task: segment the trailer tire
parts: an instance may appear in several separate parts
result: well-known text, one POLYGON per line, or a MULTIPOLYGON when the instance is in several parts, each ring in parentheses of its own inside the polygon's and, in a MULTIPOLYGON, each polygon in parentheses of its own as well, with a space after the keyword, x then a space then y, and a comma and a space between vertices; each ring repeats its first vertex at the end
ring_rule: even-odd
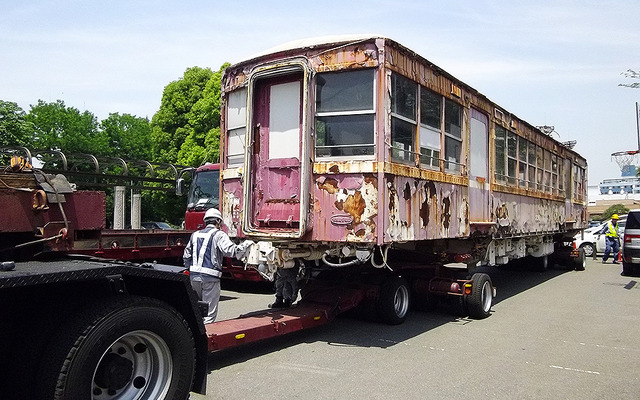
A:
POLYGON ((382 283, 377 305, 377 312, 380 319, 384 322, 391 325, 397 325, 403 323, 407 317, 410 304, 410 291, 406 280, 402 277, 394 276, 382 283))
POLYGON ((468 315, 472 318, 477 319, 483 319, 489 317, 492 304, 493 296, 493 286, 490 278, 487 274, 481 273, 474 273, 471 279, 472 289, 470 294, 465 296, 468 315))
POLYGON ((40 372, 39 399, 112 399, 121 398, 134 399, 187 398, 195 372, 196 349, 193 335, 186 321, 174 308, 159 300, 143 297, 130 296, 117 299, 108 299, 88 307, 75 315, 55 334, 41 365, 40 372))
POLYGON ((586 268, 586 253, 584 248, 580 248, 579 250, 578 248, 578 257, 574 258, 573 260, 573 264, 576 271, 584 271, 586 268))

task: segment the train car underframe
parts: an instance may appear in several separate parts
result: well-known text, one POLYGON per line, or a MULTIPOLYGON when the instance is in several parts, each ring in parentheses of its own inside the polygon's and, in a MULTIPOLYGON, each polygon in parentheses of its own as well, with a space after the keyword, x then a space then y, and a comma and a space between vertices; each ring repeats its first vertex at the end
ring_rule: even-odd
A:
POLYGON ((300 275, 306 277, 306 288, 301 292, 303 301, 314 301, 314 293, 344 287, 363 291, 362 302, 376 309, 377 316, 385 322, 393 324, 404 321, 410 302, 423 306, 430 306, 444 297, 459 303, 461 311, 474 318, 485 318, 489 316, 492 301, 496 291, 489 276, 484 273, 473 273, 476 267, 486 265, 503 265, 515 260, 521 260, 537 270, 546 270, 552 261, 561 264, 566 261, 577 269, 583 269, 584 256, 570 246, 569 232, 506 238, 474 237, 466 239, 447 239, 398 243, 382 246, 369 244, 335 243, 272 242, 262 241, 251 247, 246 263, 254 265, 267 279, 272 279, 277 268, 304 267, 300 275))
POLYGON ((206 325, 210 351, 216 351, 325 324, 333 320, 338 314, 353 311, 367 318, 373 318, 388 324, 401 324, 407 317, 410 308, 429 310, 444 301, 456 314, 481 319, 489 317, 496 290, 488 274, 474 271, 475 267, 496 260, 502 263, 516 259, 525 260, 529 257, 536 269, 546 268, 548 255, 572 261, 576 269, 584 269, 585 254, 566 245, 563 238, 568 234, 557 234, 538 237, 499 239, 478 238, 400 243, 385 247, 348 244, 273 242, 259 242, 251 246, 247 262, 260 263, 261 273, 268 277, 269 272, 278 268, 300 267, 301 297, 294 307, 285 309, 268 309, 242 315, 237 318, 206 325), (542 255, 546 250, 552 253, 542 255))

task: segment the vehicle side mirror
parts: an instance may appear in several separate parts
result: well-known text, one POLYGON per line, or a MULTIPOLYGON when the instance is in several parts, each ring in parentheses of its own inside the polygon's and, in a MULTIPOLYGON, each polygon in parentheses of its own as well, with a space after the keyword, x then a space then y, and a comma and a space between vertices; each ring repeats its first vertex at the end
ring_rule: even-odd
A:
POLYGON ((184 195, 184 190, 185 182, 183 178, 178 178, 176 181, 176 195, 180 196, 184 195))

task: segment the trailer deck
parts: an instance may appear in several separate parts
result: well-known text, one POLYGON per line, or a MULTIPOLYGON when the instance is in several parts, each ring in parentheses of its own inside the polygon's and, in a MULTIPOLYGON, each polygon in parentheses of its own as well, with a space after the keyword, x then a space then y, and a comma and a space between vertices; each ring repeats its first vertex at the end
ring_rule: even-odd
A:
POLYGON ((366 296, 366 288, 346 288, 338 291, 317 291, 300 301, 291 308, 261 310, 241 315, 237 318, 219 321, 205 325, 208 339, 208 348, 210 352, 229 348, 269 338, 280 336, 302 330, 319 326, 330 322, 339 314, 355 308, 366 296))

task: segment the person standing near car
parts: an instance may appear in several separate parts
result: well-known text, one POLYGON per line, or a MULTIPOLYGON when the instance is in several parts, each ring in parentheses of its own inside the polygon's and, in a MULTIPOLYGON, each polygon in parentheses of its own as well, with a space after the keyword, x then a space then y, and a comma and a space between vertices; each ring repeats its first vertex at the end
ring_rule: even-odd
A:
POLYGON ((619 218, 618 214, 613 214, 610 221, 607 224, 605 228, 605 251, 602 262, 603 264, 606 263, 610 253, 613 252, 613 263, 618 265, 619 249, 618 222, 619 218))
POLYGON ((254 242, 247 240, 238 245, 232 242, 226 233, 221 230, 222 222, 222 216, 219 210, 212 208, 205 212, 204 221, 206 227, 193 233, 184 251, 183 258, 184 264, 189 270, 191 284, 200 299, 208 304, 208 315, 202 320, 205 324, 214 322, 217 316, 220 293, 220 279, 222 275, 223 257, 233 257, 240 259, 244 257, 247 249, 254 242))

